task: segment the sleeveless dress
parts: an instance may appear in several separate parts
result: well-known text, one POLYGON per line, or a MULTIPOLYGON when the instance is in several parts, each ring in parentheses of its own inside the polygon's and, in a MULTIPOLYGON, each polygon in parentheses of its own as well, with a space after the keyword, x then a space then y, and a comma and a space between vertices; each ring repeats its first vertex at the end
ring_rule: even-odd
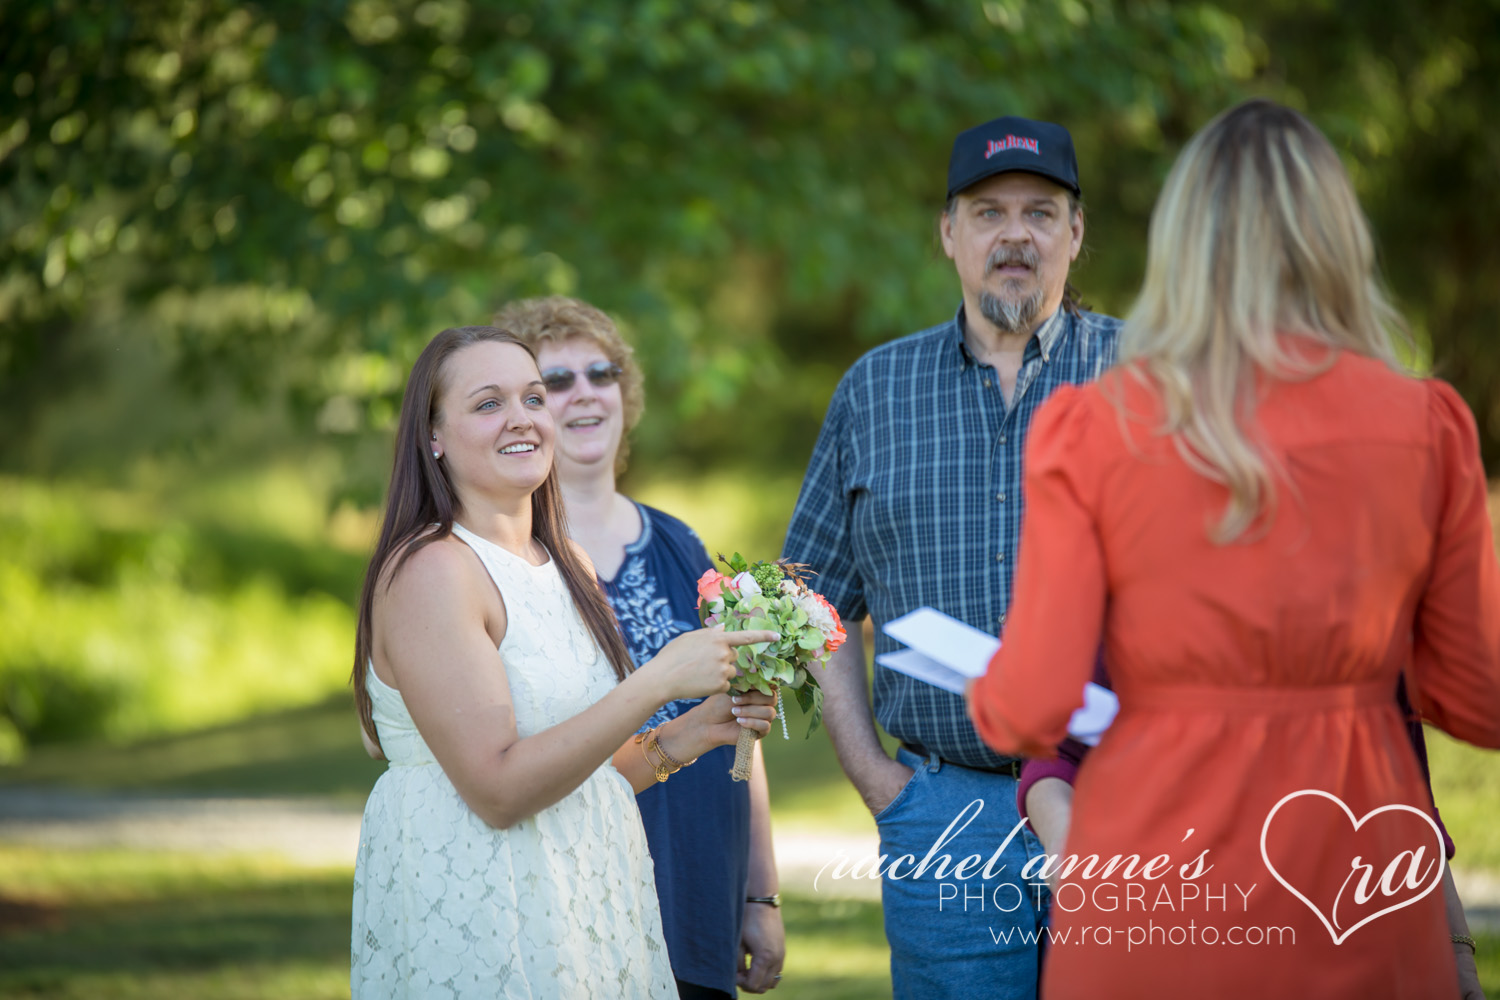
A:
MULTIPOLYGON (((466 806, 413 723, 400 694, 366 669, 374 718, 389 767, 375 784, 364 813, 354 881, 351 980, 352 998, 493 998, 676 997, 676 990, 663 938, 650 858, 631 786, 608 761, 564 799, 505 830, 490 826, 466 806)), ((476 552, 506 601, 508 629, 499 649, 511 689, 519 736, 528 737, 578 714, 609 692, 616 682, 607 659, 582 621, 553 559, 539 568, 456 524, 452 531, 476 552)))

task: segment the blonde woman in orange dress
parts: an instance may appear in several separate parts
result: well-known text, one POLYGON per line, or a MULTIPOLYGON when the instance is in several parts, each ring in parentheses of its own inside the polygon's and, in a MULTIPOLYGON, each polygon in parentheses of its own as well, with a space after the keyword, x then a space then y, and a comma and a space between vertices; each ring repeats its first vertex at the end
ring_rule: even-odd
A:
POLYGON ((1403 372, 1390 337, 1399 320, 1379 290, 1369 229, 1335 150, 1302 115, 1259 100, 1223 113, 1187 145, 1153 212, 1146 282, 1121 338, 1122 365, 1092 386, 1060 390, 1037 415, 1026 453, 1026 512, 1014 602, 1000 652, 970 693, 971 716, 997 751, 1047 757, 1063 737, 1101 641, 1122 709, 1079 775, 1065 854, 1141 860, 1132 872, 1077 869, 1060 880, 1051 910, 1055 937, 1042 982, 1044 998, 1275 997, 1446 998, 1459 995, 1441 891, 1441 842, 1422 816, 1432 808, 1393 693, 1404 669, 1412 702, 1431 724, 1475 745, 1500 747, 1500 581, 1473 416, 1450 386, 1403 372), (1170 866, 1141 870, 1163 854, 1170 866))

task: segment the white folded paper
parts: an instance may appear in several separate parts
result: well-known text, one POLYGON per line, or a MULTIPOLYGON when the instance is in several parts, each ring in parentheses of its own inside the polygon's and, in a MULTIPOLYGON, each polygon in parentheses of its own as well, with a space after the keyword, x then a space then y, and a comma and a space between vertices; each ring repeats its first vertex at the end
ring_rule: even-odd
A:
MULTIPOLYGON (((962 694, 968 681, 984 674, 990 661, 1001 644, 999 639, 928 606, 885 624, 883 631, 909 648, 876 656, 877 662, 886 667, 957 694, 962 694)), ((1095 746, 1118 712, 1118 699, 1110 690, 1088 681, 1083 692, 1085 704, 1070 717, 1069 734, 1089 746, 1095 746)))

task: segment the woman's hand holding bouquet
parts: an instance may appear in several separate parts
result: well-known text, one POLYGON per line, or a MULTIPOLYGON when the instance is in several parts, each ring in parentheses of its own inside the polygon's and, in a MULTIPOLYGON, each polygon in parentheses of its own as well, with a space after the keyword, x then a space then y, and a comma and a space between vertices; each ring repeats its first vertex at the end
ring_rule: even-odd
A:
MULTIPOLYGON (((836 610, 820 595, 809 588, 804 579, 804 567, 794 564, 761 561, 750 565, 738 552, 731 559, 719 558, 731 571, 727 575, 711 569, 698 580, 700 621, 707 627, 722 624, 726 631, 771 630, 780 634, 778 641, 742 645, 737 652, 738 675, 731 683, 731 690, 776 695, 781 687, 791 688, 810 721, 807 736, 820 724, 823 693, 811 666, 825 664, 829 655, 845 641, 846 634, 836 610)), ((739 733, 733 779, 748 781, 755 734, 748 729, 739 733)), ((783 708, 781 717, 784 737, 787 733, 783 708)))

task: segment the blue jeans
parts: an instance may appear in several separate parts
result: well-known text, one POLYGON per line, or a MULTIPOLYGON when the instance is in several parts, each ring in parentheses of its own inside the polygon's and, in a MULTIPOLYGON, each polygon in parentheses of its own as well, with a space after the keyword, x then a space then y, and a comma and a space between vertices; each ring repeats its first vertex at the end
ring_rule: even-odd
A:
POLYGON ((885 863, 882 900, 895 1000, 937 1000, 982 996, 999 1000, 1034 1000, 1038 991, 1038 936, 1050 899, 1042 878, 1022 879, 1021 869, 1042 847, 1028 826, 1011 833, 1020 821, 1015 804, 1016 781, 1012 777, 960 767, 932 757, 922 758, 902 747, 896 758, 915 772, 896 798, 876 816, 885 863))

